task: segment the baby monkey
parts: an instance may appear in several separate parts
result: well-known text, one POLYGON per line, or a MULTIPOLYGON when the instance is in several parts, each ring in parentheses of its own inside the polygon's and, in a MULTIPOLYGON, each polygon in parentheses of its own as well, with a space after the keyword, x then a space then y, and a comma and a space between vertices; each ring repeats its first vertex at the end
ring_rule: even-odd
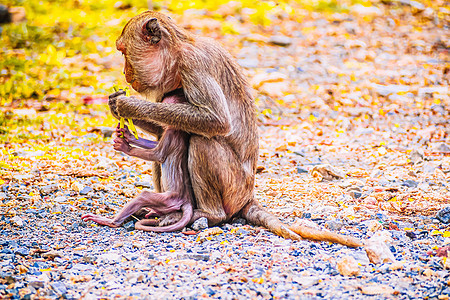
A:
MULTIPOLYGON (((161 187, 162 193, 156 193, 149 191, 144 191, 125 205, 113 219, 93 214, 87 214, 81 217, 85 221, 93 221, 101 225, 112 227, 119 227, 130 216, 144 209, 151 209, 151 213, 146 214, 145 217, 166 215, 173 212, 182 210, 182 218, 174 224, 162 227, 156 226, 159 222, 154 219, 142 219, 135 224, 135 228, 143 231, 166 232, 181 230, 188 224, 193 215, 193 193, 188 170, 188 150, 190 135, 183 131, 166 126, 158 142, 147 140, 142 138, 136 139, 126 126, 122 128, 116 128, 117 137, 114 141, 114 149, 123 153, 149 161, 158 162, 161 166, 161 187)), ((181 87, 163 96, 162 103, 183 103, 187 100, 181 87)), ((109 96, 116 97, 126 93, 121 90, 109 96)))

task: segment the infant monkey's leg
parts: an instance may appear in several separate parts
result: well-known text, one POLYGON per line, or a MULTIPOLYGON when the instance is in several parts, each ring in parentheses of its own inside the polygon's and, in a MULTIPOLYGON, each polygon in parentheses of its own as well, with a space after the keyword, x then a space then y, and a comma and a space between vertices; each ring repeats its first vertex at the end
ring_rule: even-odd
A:
MULTIPOLYGON (((114 218, 109 218, 93 214, 87 214, 82 216, 83 221, 92 221, 104 226, 115 227, 119 227, 127 218, 141 209, 146 207, 150 208, 156 212, 162 214, 167 214, 181 209, 183 212, 183 218, 178 222, 176 228, 180 227, 184 223, 186 223, 180 229, 186 225, 192 216, 192 206, 189 200, 180 198, 178 194, 173 192, 157 193, 146 191, 143 192, 126 204, 114 218), (186 217, 189 219, 185 222, 186 217)), ((146 229, 150 231, 161 231, 159 230, 152 230, 146 229)))

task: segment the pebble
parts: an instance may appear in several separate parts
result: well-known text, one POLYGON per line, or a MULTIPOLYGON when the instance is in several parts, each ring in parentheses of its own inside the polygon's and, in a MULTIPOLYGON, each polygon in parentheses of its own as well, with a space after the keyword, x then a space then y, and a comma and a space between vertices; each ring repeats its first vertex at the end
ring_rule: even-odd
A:
POLYGON ((436 217, 439 221, 445 224, 446 224, 450 223, 450 206, 448 206, 444 208, 437 212, 436 217))
POLYGON ((134 231, 135 229, 135 223, 132 221, 129 222, 124 224, 123 226, 126 230, 126 231, 130 232, 128 231, 134 231))
POLYGON ((286 47, 292 44, 292 39, 289 37, 282 35, 274 35, 269 38, 268 43, 275 45, 286 47))
POLYGON ((338 231, 345 225, 341 222, 332 220, 331 221, 327 221, 325 224, 325 227, 330 230, 334 231, 338 231))
POLYGON ((340 274, 344 276, 355 276, 359 275, 361 271, 359 267, 357 262, 354 257, 347 255, 343 257, 337 262, 337 268, 340 274))
POLYGON ((137 187, 141 187, 150 189, 152 188, 152 184, 150 182, 144 181, 138 181, 133 184, 137 187))
POLYGON ((191 228, 196 231, 199 231, 208 228, 208 222, 207 218, 203 217, 202 217, 198 219, 191 225, 191 228))
POLYGON ((54 183, 56 184, 51 184, 44 186, 40 187, 40 189, 39 190, 42 195, 47 195, 54 192, 58 190, 59 188, 58 184, 54 183))
POLYGON ((387 285, 377 284, 368 284, 370 285, 365 285, 360 287, 362 294, 369 295, 392 294, 394 293, 394 289, 391 287, 387 285))
POLYGON ((86 195, 90 192, 93 191, 93 188, 89 186, 84 186, 79 192, 80 195, 86 195))
POLYGON ((22 227, 24 224, 24 222, 22 218, 18 216, 13 216, 15 217, 11 218, 11 222, 16 226, 18 227, 22 227))

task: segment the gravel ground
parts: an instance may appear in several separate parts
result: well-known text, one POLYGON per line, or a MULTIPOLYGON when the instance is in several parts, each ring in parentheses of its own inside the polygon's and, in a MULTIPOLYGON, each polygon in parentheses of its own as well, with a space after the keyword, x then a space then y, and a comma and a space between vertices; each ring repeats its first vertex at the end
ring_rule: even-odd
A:
MULTIPOLYGON (((316 226, 363 239, 382 238, 387 246, 386 255, 393 257, 391 262, 375 264, 370 262, 363 248, 353 249, 335 244, 285 240, 240 220, 205 230, 158 234, 133 231, 132 221, 117 229, 101 227, 80 221, 80 216, 88 212, 112 215, 142 188, 152 188, 148 164, 113 153, 106 127, 89 130, 65 127, 50 130, 47 123, 34 127, 33 134, 47 136, 50 144, 4 144, 0 198, 0 298, 25 299, 113 299, 194 299, 203 298, 226 299, 367 299, 448 299, 450 295, 449 261, 450 243, 449 174, 450 170, 448 73, 448 48, 440 38, 449 34, 442 22, 413 31, 411 22, 419 22, 416 14, 399 12, 392 8, 390 16, 356 18, 346 14, 304 16, 300 29, 297 20, 280 21, 279 31, 293 35, 267 39, 259 35, 228 35, 220 41, 231 49, 242 49, 236 55, 258 92, 257 102, 261 144, 255 196, 262 204, 288 224, 300 218, 316 226)), ((106 111, 88 107, 84 111, 57 117, 74 119, 74 123, 85 129, 85 118, 104 117, 106 111)), ((195 14, 186 13, 184 22, 206 28, 209 23, 195 14)), ((47 112, 38 112, 44 121, 47 112)))
MULTIPOLYGON (((17 218, 1 230, 0 273, 0 295, 5 298, 24 299, 38 297, 46 298, 91 299, 113 298, 184 299, 210 298, 227 299, 255 298, 296 299, 390 298, 407 299, 414 298, 445 299, 450 293, 450 279, 441 257, 433 256, 439 246, 449 241, 440 235, 429 235, 430 230, 440 226, 440 221, 428 217, 410 218, 407 223, 395 222, 398 227, 412 226, 413 230, 409 231, 381 229, 392 227, 393 221, 380 213, 378 219, 355 223, 335 222, 340 228, 340 233, 366 238, 374 234, 371 230, 374 223, 380 225, 379 232, 387 232, 392 236, 388 246, 396 259, 395 263, 371 264, 363 248, 352 249, 336 244, 284 240, 263 229, 241 224, 244 220, 238 219, 234 223, 208 229, 194 235, 192 231, 158 234, 133 231, 132 220, 124 228, 116 229, 94 226, 80 221, 78 214, 68 209, 60 214, 53 214, 47 209, 36 210, 28 209, 21 219, 17 218), (349 276, 343 276, 342 268, 356 270, 349 276)), ((314 219, 318 225, 325 220, 314 219)))

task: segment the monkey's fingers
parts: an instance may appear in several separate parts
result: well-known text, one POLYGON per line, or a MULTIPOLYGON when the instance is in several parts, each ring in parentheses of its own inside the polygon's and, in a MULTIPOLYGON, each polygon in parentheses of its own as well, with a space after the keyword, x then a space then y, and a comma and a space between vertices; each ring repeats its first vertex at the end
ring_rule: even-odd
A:
POLYGON ((150 211, 146 214, 145 214, 144 218, 147 219, 157 217, 159 217, 161 214, 154 211, 150 211))
POLYGON ((122 95, 126 95, 126 92, 124 90, 120 89, 121 90, 116 91, 113 93, 109 95, 109 99, 117 97, 122 95))

